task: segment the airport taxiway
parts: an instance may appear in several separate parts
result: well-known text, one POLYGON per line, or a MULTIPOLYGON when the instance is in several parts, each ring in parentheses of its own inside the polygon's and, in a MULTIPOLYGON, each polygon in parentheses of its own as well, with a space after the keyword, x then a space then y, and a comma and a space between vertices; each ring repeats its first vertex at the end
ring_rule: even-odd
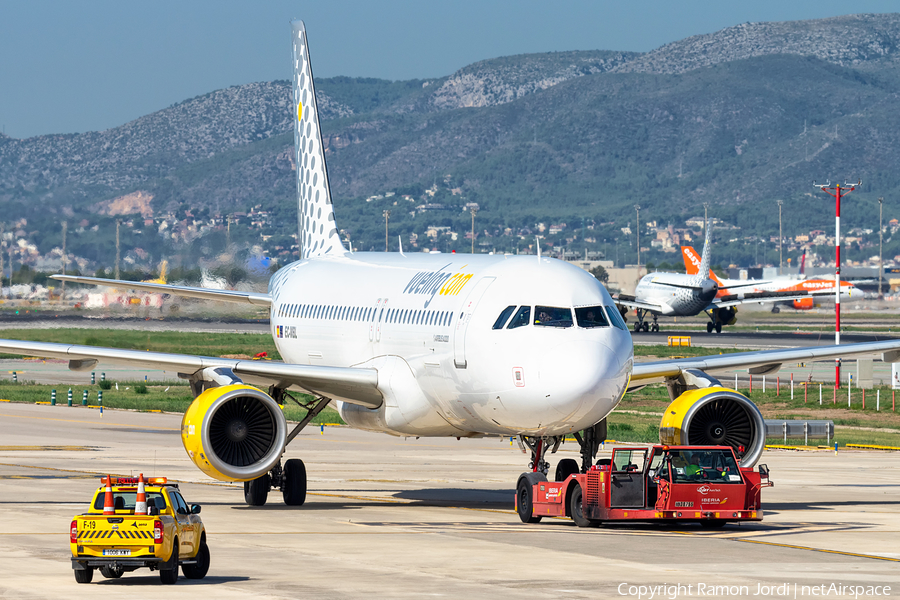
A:
MULTIPOLYGON (((93 409, 1 403, 0 418, 0 598, 95 598, 165 593, 174 597, 346 598, 465 597, 519 598, 550 597, 595 598, 619 596, 619 586, 671 584, 698 585, 816 585, 827 584, 891 586, 893 596, 900 594, 900 485, 896 472, 897 454, 874 452, 766 452, 762 460, 770 466, 775 487, 764 490, 765 521, 711 532, 694 526, 667 528, 646 525, 612 526, 594 530, 578 529, 567 519, 547 519, 536 525, 523 525, 513 510, 513 486, 528 460, 508 439, 404 439, 341 428, 306 429, 289 448, 287 456, 304 458, 311 478, 306 506, 286 508, 275 491, 264 508, 245 507, 240 485, 212 482, 192 466, 179 441, 180 415, 109 411, 102 417, 93 409), (138 473, 178 478, 187 501, 204 505, 201 515, 208 530, 212 564, 208 578, 161 589, 156 574, 144 570, 106 581, 97 573, 91 585, 76 585, 70 566, 67 529, 73 513, 83 511, 102 473, 138 473)), ((550 460, 576 456, 574 444, 567 444, 550 460)))

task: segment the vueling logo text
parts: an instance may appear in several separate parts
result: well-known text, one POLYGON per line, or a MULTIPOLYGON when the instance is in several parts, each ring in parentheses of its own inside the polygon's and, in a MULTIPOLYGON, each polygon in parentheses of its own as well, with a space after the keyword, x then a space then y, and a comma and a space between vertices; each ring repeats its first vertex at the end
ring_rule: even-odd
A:
POLYGON ((445 295, 457 295, 471 278, 474 274, 444 272, 443 270, 451 265, 448 264, 435 271, 417 273, 408 283, 402 293, 429 295, 428 299, 423 306, 427 308, 436 294, 445 295))

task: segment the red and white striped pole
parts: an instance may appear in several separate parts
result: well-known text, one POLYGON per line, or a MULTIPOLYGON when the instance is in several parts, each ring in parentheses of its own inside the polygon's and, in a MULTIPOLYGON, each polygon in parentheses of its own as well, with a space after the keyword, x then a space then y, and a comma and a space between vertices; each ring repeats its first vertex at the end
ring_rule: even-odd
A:
MULTIPOLYGON (((841 314, 840 299, 840 276, 841 254, 840 217, 841 195, 841 187, 839 183, 836 187, 836 192, 835 196, 836 200, 836 234, 835 238, 836 256, 835 289, 836 322, 835 337, 835 345, 840 345, 840 332, 841 328, 840 319, 841 314)), ((835 364, 835 377, 836 387, 839 387, 841 379, 841 359, 838 357, 835 364)))
MULTIPOLYGON (((854 191, 857 186, 861 185, 861 180, 856 184, 844 184, 844 188, 839 184, 835 185, 833 189, 830 184, 822 185, 817 185, 814 181, 814 186, 827 193, 835 197, 836 201, 835 240, 836 257, 835 274, 835 300, 836 316, 835 345, 840 345, 840 331, 841 327, 840 322, 840 275, 841 259, 840 255, 841 247, 840 224, 840 218, 841 198, 848 193, 854 191), (849 191, 844 191, 845 187, 849 187, 849 191)), ((835 388, 839 388, 841 380, 841 359, 836 357, 835 368, 835 388)))

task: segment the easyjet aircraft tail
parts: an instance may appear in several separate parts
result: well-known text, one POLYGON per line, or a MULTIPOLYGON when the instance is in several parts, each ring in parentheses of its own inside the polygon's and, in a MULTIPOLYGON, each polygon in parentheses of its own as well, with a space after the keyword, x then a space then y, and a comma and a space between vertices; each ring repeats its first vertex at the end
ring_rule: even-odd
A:
MULTIPOLYGON (((691 246, 682 246, 681 247, 686 273, 690 275, 695 275, 699 273, 702 262, 701 258, 691 246)), ((709 270, 709 277, 719 285, 720 293, 723 291, 728 292, 722 287, 722 283, 715 274, 715 273, 709 270)))

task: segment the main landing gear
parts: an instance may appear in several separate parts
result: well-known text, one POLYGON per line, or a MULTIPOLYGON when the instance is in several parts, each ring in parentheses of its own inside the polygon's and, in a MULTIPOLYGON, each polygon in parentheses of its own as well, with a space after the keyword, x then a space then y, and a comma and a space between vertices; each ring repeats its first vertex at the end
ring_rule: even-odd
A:
POLYGON ((707 332, 711 334, 713 330, 720 334, 724 325, 733 324, 736 320, 737 307, 728 307, 726 308, 712 308, 705 311, 711 320, 707 324, 707 332))
POLYGON ((637 308, 636 310, 637 320, 633 326, 634 333, 638 333, 641 331, 646 332, 650 331, 655 332, 659 332, 659 326, 657 321, 658 315, 654 313, 651 313, 653 321, 651 325, 644 320, 646 314, 651 312, 645 309, 637 308))
MULTIPOLYGON (((549 448, 551 454, 556 452, 563 441, 565 436, 556 436, 537 438, 521 435, 517 439, 524 454, 531 450, 530 472, 523 473, 518 480, 516 488, 516 510, 523 523, 538 523, 542 518, 533 514, 533 486, 538 483, 548 481, 549 463, 543 458, 549 448)), ((584 473, 590 468, 602 442, 607 438, 607 424, 605 419, 590 428, 574 434, 581 450, 581 465, 580 470, 576 460, 569 458, 561 459, 557 465, 554 481, 560 482, 579 472, 584 473)))
MULTIPOLYGON (((307 475, 305 465, 301 459, 287 459, 282 467, 281 461, 268 473, 256 479, 244 483, 244 492, 245 502, 251 506, 262 506, 266 504, 269 492, 273 487, 281 490, 285 505, 299 506, 305 503, 307 488, 307 475)), ((283 405, 286 398, 291 400, 308 412, 305 416, 288 435, 285 443, 285 447, 328 405, 330 398, 319 396, 309 403, 304 403, 298 400, 284 389, 273 386, 269 388, 269 395, 277 402, 283 405)))

